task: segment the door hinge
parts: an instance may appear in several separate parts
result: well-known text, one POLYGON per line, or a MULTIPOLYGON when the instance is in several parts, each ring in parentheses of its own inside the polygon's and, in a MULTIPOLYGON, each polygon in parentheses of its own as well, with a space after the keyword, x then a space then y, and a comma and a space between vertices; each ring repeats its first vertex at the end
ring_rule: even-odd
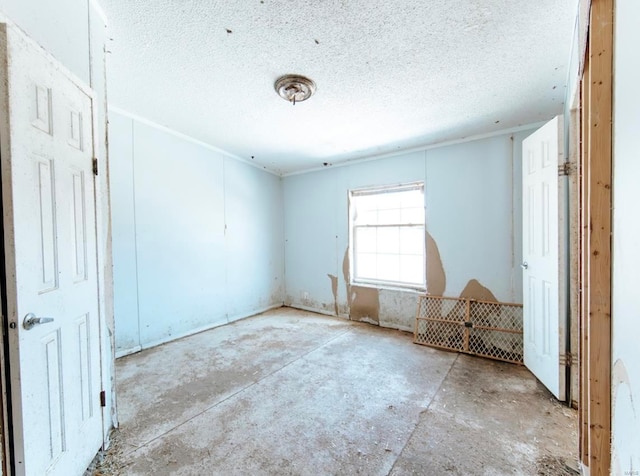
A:
POLYGON ((103 389, 100 393, 100 403, 101 407, 106 407, 106 393, 103 389))
POLYGON ((573 172, 573 168, 571 163, 569 161, 565 161, 558 165, 558 175, 561 176, 569 176, 573 172))
POLYGON ((574 358, 573 354, 569 353, 564 353, 566 354, 561 354, 560 357, 559 361, 561 366, 570 367, 572 367, 574 363, 574 358))
POLYGON ((94 157, 92 160, 92 166, 93 174, 97 176, 98 174, 98 159, 94 157))

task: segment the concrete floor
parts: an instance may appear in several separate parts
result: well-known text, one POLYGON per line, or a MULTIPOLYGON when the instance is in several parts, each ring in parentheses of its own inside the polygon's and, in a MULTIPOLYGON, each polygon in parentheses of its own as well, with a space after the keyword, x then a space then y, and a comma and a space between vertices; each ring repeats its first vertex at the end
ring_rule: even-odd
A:
POLYGON ((160 475, 296 475, 349 474, 378 475, 461 475, 568 474, 577 453, 576 412, 556 402, 525 368, 414 345, 409 334, 286 308, 282 308, 117 360, 117 383, 120 426, 104 461, 93 474, 160 475))

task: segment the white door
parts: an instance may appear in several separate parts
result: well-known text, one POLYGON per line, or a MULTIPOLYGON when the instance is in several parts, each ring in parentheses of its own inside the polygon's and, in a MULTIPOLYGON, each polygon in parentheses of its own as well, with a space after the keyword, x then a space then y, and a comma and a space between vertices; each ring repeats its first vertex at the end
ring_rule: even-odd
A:
POLYGON ((559 165, 563 163, 563 116, 558 116, 523 141, 523 261, 524 363, 541 382, 561 401, 566 400, 564 354, 566 349, 565 336, 566 324, 564 262, 564 199, 565 177, 559 177, 559 165))
POLYGON ((0 126, 3 212, 7 277, 6 282, 8 322, 12 422, 16 474, 80 476, 102 444, 102 418, 100 404, 100 358, 94 193, 91 91, 79 85, 47 54, 14 27, 0 25, 0 126))

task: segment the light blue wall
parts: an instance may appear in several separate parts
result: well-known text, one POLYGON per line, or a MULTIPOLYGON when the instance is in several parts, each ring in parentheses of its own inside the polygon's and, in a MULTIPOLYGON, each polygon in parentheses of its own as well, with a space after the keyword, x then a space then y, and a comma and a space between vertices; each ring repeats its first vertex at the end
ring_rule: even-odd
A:
POLYGON ((640 128, 640 96, 637 89, 640 82, 640 65, 638 61, 637 46, 640 42, 638 23, 640 16, 640 3, 636 0, 617 0, 615 13, 614 86, 614 141, 613 212, 612 345, 613 355, 612 384, 612 475, 619 476, 637 473, 640 467, 640 349, 637 343, 637 337, 640 330, 640 302, 638 298, 638 284, 640 280, 640 222, 638 218, 638 205, 640 201, 640 141, 638 135, 640 128))
POLYGON ((282 196, 280 178, 228 157, 202 145, 116 113, 110 112, 111 174, 115 297, 116 349, 120 355, 257 313, 282 302, 283 265, 283 247, 282 196))
POLYGON ((16 23, 30 36, 70 70, 89 85, 90 58, 89 51, 89 5, 88 0, 57 0, 53 1, 23 0, 0 0, 0 10, 16 23))
MULTIPOLYGON (((348 315, 347 285, 343 271, 343 259, 348 246, 348 189, 424 180, 428 232, 432 235, 439 249, 446 276, 445 296, 459 296, 470 280, 476 279, 501 301, 522 302, 521 259, 521 141, 533 131, 525 131, 375 160, 303 174, 289 176, 284 179, 286 305, 334 314, 335 307, 330 275, 338 277, 338 307, 340 315, 348 315)), ((380 292, 380 325, 409 330, 413 327, 416 297, 414 293, 384 290, 380 292)))

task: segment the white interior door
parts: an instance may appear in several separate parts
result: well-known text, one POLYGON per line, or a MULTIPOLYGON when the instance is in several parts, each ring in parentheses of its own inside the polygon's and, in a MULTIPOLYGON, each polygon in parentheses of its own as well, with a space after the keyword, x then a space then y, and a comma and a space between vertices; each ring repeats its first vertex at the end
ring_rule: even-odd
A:
POLYGON ((102 444, 102 417, 100 405, 100 361, 94 182, 92 170, 93 138, 91 91, 82 86, 47 54, 14 27, 0 25, 0 46, 0 129, 7 280, 6 285, 7 297, 12 421, 16 473, 32 475, 81 475, 102 444))
POLYGON ((541 382, 561 401, 566 400, 565 365, 563 357, 566 349, 565 336, 566 326, 564 260, 564 195, 565 179, 559 176, 559 166, 563 161, 563 125, 562 116, 558 116, 523 141, 523 243, 524 363, 541 382))

